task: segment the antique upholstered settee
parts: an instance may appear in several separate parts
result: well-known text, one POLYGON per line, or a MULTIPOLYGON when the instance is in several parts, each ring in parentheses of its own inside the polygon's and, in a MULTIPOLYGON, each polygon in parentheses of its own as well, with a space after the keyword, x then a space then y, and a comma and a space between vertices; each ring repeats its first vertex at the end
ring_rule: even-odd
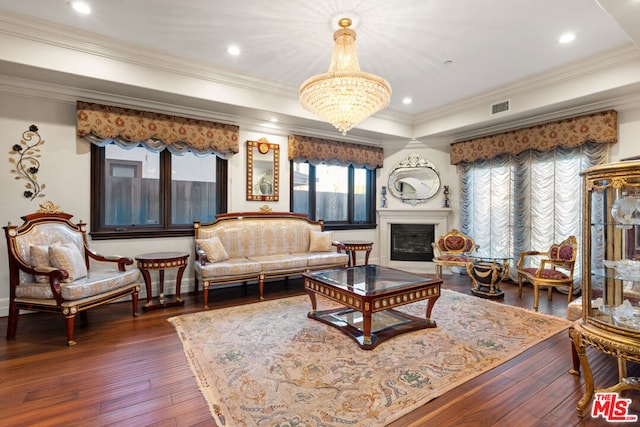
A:
POLYGON ((8 225, 4 227, 8 251, 10 286, 9 316, 7 330, 7 339, 15 338, 20 309, 26 310, 61 313, 65 317, 68 345, 74 345, 74 327, 76 315, 89 309, 131 295, 134 316, 138 316, 138 295, 140 284, 140 271, 136 268, 127 270, 125 266, 134 264, 132 259, 118 256, 102 256, 88 248, 85 222, 75 224, 70 220, 73 215, 65 213, 52 203, 46 202, 37 213, 22 216, 24 223, 19 226, 8 225))
POLYGON ((453 229, 432 243, 434 254, 433 262, 436 262, 436 278, 442 278, 442 266, 455 267, 461 267, 465 270, 467 265, 471 260, 472 254, 478 251, 478 246, 472 238, 462 233, 456 229, 453 229))
POLYGON ((280 213, 255 213, 232 213, 218 215, 215 221, 210 223, 194 222, 196 252, 195 273, 195 289, 197 293, 201 281, 204 292, 204 307, 208 309, 208 291, 210 287, 228 284, 258 280, 259 296, 263 299, 264 283, 266 279, 299 275, 307 271, 348 266, 349 254, 336 252, 340 244, 334 241, 332 232, 324 232, 322 223, 309 220, 306 215, 286 212, 280 213))

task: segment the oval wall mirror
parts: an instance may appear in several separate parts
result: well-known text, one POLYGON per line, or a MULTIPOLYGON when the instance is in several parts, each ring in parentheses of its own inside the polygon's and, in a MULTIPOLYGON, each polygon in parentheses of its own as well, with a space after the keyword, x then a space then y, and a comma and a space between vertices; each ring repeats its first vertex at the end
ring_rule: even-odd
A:
POLYGON ((390 172, 388 180, 388 189, 391 194, 403 202, 414 205, 419 203, 423 203, 437 193, 440 187, 440 179, 438 171, 433 164, 426 160, 416 153, 412 153, 404 160, 398 162, 390 172))

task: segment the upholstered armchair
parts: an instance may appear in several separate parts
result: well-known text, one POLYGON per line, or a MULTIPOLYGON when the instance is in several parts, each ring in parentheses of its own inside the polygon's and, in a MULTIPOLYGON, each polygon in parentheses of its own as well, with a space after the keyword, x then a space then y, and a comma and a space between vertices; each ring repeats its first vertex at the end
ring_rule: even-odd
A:
POLYGON ((467 264, 471 261, 472 254, 477 252, 479 246, 475 243, 473 239, 456 229, 452 230, 440 237, 432 244, 434 255, 433 263, 436 262, 436 278, 442 278, 442 266, 455 267, 462 267, 466 269, 467 264))
POLYGON ((573 299, 573 281, 574 269, 577 251, 577 242, 575 236, 570 236, 565 240, 558 244, 553 244, 547 252, 531 251, 526 251, 521 253, 517 268, 517 272, 519 289, 519 295, 521 298, 522 292, 523 282, 528 282, 532 284, 534 289, 534 310, 538 311, 539 293, 539 288, 547 288, 548 292, 548 299, 552 300, 552 292, 554 287, 568 287, 568 303, 573 299))
POLYGON ((137 268, 125 269, 134 262, 131 258, 99 255, 87 247, 86 224, 70 222, 72 215, 62 212, 58 207, 49 202, 41 206, 41 211, 21 217, 25 222, 19 226, 8 225, 4 227, 8 250, 10 293, 7 339, 15 338, 20 310, 55 312, 62 314, 66 320, 67 345, 74 345, 74 327, 76 315, 89 309, 131 295, 134 316, 138 316, 138 295, 140 284, 140 273, 137 268))

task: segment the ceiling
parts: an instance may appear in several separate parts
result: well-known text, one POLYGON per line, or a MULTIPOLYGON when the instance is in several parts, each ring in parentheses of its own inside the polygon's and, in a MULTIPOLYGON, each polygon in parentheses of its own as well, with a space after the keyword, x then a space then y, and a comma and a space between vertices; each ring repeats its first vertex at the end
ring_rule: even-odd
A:
POLYGON ((270 87, 278 87, 287 95, 297 98, 297 88, 307 77, 327 71, 333 48, 332 34, 340 17, 352 17, 357 35, 356 44, 361 70, 385 77, 393 87, 392 101, 385 113, 402 116, 411 121, 444 107, 512 83, 633 43, 640 47, 640 0, 405 0, 392 2, 387 0, 287 0, 264 2, 253 0, 88 0, 94 12, 90 15, 78 15, 68 5, 66 0, 0 0, 0 13, 24 15, 98 35, 145 50, 201 63, 212 70, 253 79, 270 87), (568 31, 576 33, 575 41, 568 44, 558 44, 557 37, 568 31), (243 50, 239 57, 225 53, 229 44, 237 45, 243 50), (401 101, 410 96, 414 102, 406 105, 401 101))

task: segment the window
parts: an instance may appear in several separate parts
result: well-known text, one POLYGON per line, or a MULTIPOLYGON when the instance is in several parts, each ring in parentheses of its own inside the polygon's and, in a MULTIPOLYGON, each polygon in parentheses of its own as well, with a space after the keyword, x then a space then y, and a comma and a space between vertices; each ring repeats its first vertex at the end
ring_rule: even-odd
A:
POLYGON ((291 205, 294 212, 304 213, 314 220, 323 220, 326 229, 375 228, 375 170, 350 166, 336 166, 322 164, 315 166, 305 162, 292 162, 292 174, 291 178, 292 186, 292 198, 291 205))
MULTIPOLYGON (((460 206, 461 230, 474 238, 475 243, 479 245, 479 255, 486 257, 510 257, 516 263, 521 252, 532 250, 542 250, 574 234, 580 242, 581 230, 581 171, 593 165, 603 163, 607 157, 607 145, 599 143, 587 143, 575 148, 558 148, 545 152, 530 150, 514 155, 501 155, 492 159, 460 164, 462 179, 460 206)), ((579 283, 580 265, 576 264, 575 278, 579 283)))
POLYGON ((91 237, 95 239, 112 239, 117 238, 182 236, 193 235, 192 226, 195 219, 205 222, 214 220, 217 213, 226 212, 226 161, 212 155, 198 157, 191 153, 181 155, 173 154, 167 150, 155 152, 140 146, 128 149, 112 143, 103 147, 92 145, 91 237))

